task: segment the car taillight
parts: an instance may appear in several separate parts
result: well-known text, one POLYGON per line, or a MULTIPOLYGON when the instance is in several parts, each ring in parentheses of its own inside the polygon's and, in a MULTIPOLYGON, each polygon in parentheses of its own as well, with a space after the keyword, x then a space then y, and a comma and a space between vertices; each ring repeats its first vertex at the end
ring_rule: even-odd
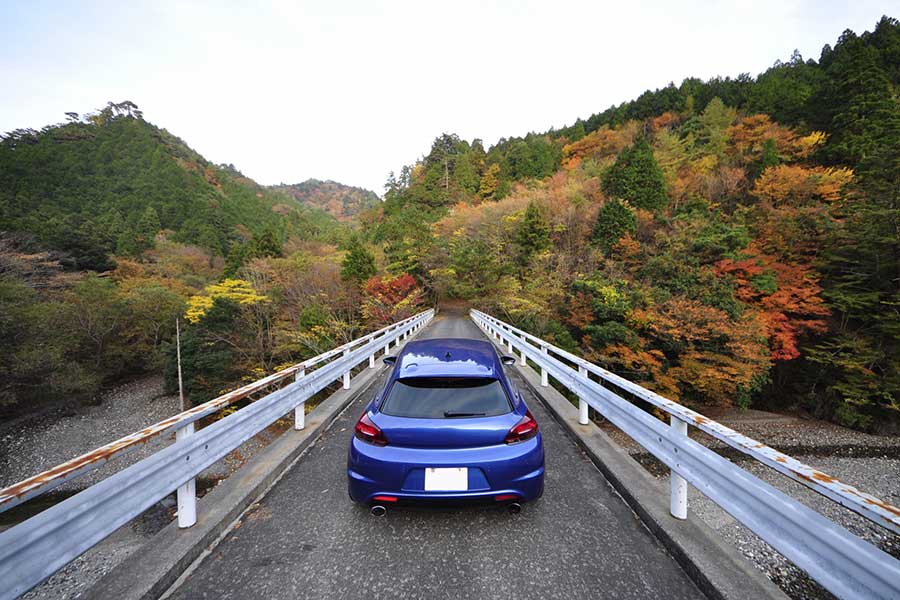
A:
POLYGON ((505 439, 505 443, 510 444, 521 442, 534 437, 538 432, 538 424, 529 411, 526 411, 526 415, 509 431, 505 439))
POLYGON ((381 429, 372 422, 367 413, 363 413, 355 427, 355 437, 363 441, 379 446, 385 446, 388 442, 381 429))

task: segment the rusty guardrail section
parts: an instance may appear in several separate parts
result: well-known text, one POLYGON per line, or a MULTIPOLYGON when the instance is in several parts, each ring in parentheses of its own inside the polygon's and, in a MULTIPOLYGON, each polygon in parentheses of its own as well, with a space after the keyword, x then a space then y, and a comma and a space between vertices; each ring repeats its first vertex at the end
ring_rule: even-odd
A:
POLYGON ((900 533, 900 509, 661 396, 480 311, 471 310, 471 318, 488 335, 507 345, 508 352, 520 351, 520 365, 525 366, 528 358, 541 369, 541 386, 548 386, 550 376, 579 397, 579 423, 589 425, 588 406, 596 410, 671 469, 671 489, 670 511, 675 518, 687 518, 687 485, 691 484, 837 596, 843 598, 900 598, 900 562, 889 555, 687 436, 689 426, 694 426, 715 438, 891 531, 900 533), (670 427, 603 385, 604 383, 629 393, 670 415, 670 427))
POLYGON ((179 414, 8 488, 0 493, 6 502, 6 508, 80 475, 139 444, 144 443, 174 429, 176 433, 175 442, 0 534, 0 600, 12 599, 27 591, 174 490, 178 491, 178 522, 180 527, 191 527, 196 521, 195 476, 293 409, 295 430, 305 427, 305 401, 336 381, 343 381, 343 387, 349 390, 351 369, 367 360, 374 369, 377 352, 388 353, 392 345, 397 345, 427 325, 434 315, 434 310, 428 310, 179 414), (279 384, 285 385, 195 433, 195 421, 240 399, 279 384), (307 373, 306 368, 317 365, 316 369, 307 373))
POLYGON ((418 317, 414 316, 388 326, 230 392, 107 444, 52 468, 0 490, 0 513, 32 498, 47 492, 62 484, 101 466, 110 460, 129 451, 138 445, 147 443, 167 433, 199 420, 245 398, 279 384, 352 348, 362 345, 379 336, 403 326, 418 317))

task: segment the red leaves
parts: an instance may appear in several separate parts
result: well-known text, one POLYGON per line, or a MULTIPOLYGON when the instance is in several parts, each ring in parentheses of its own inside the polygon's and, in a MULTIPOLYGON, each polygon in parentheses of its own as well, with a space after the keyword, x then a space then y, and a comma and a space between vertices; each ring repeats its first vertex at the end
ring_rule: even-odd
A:
POLYGON ((394 278, 378 276, 370 278, 364 286, 363 312, 366 317, 373 325, 385 325, 405 318, 417 313, 424 300, 424 294, 414 277, 408 274, 403 274, 394 278))
POLYGON ((800 356, 798 341, 803 335, 821 332, 826 329, 825 317, 831 315, 822 298, 819 277, 812 268, 803 265, 778 262, 773 256, 763 253, 752 246, 743 252, 745 258, 739 260, 725 259, 715 264, 718 274, 732 276, 736 286, 736 295, 739 300, 761 309, 763 319, 770 342, 772 360, 791 360, 800 356))

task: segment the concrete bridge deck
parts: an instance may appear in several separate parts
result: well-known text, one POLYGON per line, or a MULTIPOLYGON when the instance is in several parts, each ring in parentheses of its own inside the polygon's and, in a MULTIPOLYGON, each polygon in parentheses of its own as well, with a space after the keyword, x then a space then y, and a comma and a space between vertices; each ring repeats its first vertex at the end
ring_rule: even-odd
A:
MULTIPOLYGON (((379 519, 349 500, 346 489, 346 453, 354 421, 387 374, 383 372, 376 383, 331 426, 299 462, 231 529, 209 555, 194 565, 168 597, 177 599, 226 598, 692 598, 704 596, 580 449, 575 445, 522 380, 516 383, 542 428, 546 452, 546 487, 544 496, 515 516, 493 507, 454 510, 434 509, 398 509, 379 519)), ((478 328, 463 316, 447 315, 436 318, 419 337, 484 337, 478 328)))

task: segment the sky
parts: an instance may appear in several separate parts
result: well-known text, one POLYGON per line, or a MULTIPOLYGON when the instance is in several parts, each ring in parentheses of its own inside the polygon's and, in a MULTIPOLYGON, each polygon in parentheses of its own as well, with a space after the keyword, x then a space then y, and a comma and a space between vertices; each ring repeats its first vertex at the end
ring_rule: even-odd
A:
POLYGON ((311 178, 330 179, 382 192, 387 175, 427 153, 434 138, 444 132, 491 145, 499 139, 563 126, 654 89, 691 76, 703 78, 761 72, 796 49, 806 58, 815 58, 845 30, 870 31, 883 14, 900 18, 899 3, 873 0, 621 1, 399 2, 247 2, 0 0, 0 132, 64 121, 64 112, 87 113, 113 101, 131 100, 143 110, 145 119, 172 132, 214 163, 230 163, 262 184, 295 183, 311 178))

